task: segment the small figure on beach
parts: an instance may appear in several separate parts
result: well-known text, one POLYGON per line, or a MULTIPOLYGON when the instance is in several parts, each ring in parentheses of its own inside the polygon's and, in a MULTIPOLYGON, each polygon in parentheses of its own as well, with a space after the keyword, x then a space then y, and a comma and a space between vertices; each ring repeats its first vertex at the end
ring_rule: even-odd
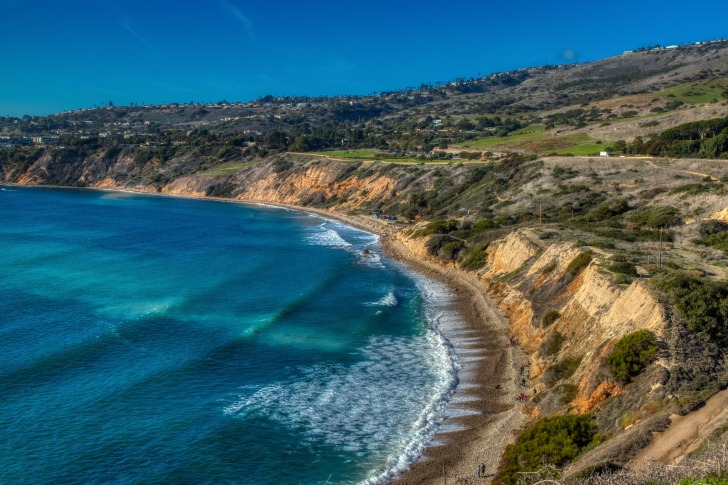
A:
POLYGON ((481 475, 484 479, 486 475, 486 467, 484 463, 482 463, 480 468, 481 470, 481 475))
POLYGON ((526 385, 526 380, 524 377, 521 382, 522 386, 525 387, 526 385))
POLYGON ((520 374, 523 375, 525 367, 523 366, 525 365, 521 365, 520 370, 520 374))

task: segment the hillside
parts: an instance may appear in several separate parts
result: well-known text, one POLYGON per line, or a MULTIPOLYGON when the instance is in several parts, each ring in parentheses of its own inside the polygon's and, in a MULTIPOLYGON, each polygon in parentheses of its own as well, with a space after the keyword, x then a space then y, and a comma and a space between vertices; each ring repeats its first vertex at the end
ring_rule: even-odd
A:
MULTIPOLYGON (((486 290, 510 321, 509 333, 528 355, 521 370, 529 400, 521 405, 533 422, 506 452, 498 480, 512 484, 516 473, 537 470, 542 464, 527 462, 529 441, 543 427, 574 439, 573 454, 550 457, 570 477, 594 468, 633 467, 636 454, 679 415, 688 414, 728 384, 728 193, 728 43, 716 43, 627 54, 589 64, 545 67, 360 99, 268 99, 246 106, 113 107, 26 120, 1 120, 8 147, 0 149, 0 183, 122 189, 169 194, 289 204, 355 217, 383 227, 412 253, 439 266, 453 267, 486 290), (28 136, 60 137, 31 144, 19 140, 28 136), (397 216, 396 223, 372 218, 377 213, 397 216), (605 150, 611 157, 590 156, 605 150)), ((715 425, 715 437, 725 428, 715 425)))

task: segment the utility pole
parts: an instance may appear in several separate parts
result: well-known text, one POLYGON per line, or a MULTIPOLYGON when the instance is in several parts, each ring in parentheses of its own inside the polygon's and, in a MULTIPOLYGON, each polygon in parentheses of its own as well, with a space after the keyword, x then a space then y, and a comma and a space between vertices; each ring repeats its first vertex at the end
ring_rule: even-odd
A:
POLYGON ((661 268, 662 264, 662 237, 663 229, 664 228, 660 227, 660 231, 659 248, 658 257, 659 255, 659 265, 661 268))

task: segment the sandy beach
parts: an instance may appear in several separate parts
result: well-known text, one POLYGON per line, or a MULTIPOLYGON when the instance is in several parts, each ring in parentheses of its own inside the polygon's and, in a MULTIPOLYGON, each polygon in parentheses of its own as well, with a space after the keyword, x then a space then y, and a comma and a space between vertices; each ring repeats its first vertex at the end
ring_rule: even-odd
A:
POLYGON ((454 483, 461 484, 489 483, 495 473, 505 447, 512 441, 515 432, 525 421, 526 417, 516 397, 522 392, 530 392, 520 386, 520 366, 528 362, 527 355, 517 347, 509 344, 508 323, 474 275, 449 267, 444 267, 415 255, 395 237, 399 229, 393 225, 367 216, 345 215, 303 207, 279 205, 316 214, 380 235, 383 250, 391 257, 402 262, 420 274, 446 285, 452 292, 452 311, 458 313, 464 326, 451 335, 445 335, 452 343, 461 364, 458 386, 443 424, 443 428, 456 430, 435 434, 432 445, 426 448, 422 457, 405 472, 390 482, 397 485, 454 483), (479 465, 485 465, 485 476, 478 478, 479 465))

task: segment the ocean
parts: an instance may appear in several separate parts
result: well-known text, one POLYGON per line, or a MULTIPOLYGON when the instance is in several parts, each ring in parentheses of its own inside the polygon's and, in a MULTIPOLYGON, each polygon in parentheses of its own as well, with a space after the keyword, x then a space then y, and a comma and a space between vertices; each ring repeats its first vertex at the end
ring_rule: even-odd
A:
POLYGON ((0 483, 382 483, 416 459, 437 428, 457 382, 457 360, 441 331, 443 325, 453 325, 447 310, 448 291, 385 256, 376 236, 306 213, 272 207, 89 190, 3 187, 0 195, 0 483))

